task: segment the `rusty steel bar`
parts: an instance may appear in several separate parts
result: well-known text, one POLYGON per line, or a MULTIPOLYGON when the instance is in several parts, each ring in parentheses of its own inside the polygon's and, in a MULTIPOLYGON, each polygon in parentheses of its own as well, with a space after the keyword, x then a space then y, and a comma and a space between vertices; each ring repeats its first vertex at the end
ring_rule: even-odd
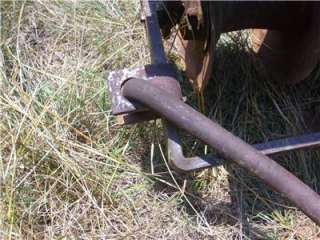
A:
POLYGON ((163 89, 159 89, 155 85, 140 79, 130 79, 122 86, 122 94, 129 99, 135 100, 145 105, 174 124, 184 129, 207 144, 214 149, 225 158, 233 161, 251 172, 287 198, 318 224, 320 224, 320 196, 295 176, 271 159, 264 155, 254 148, 206 117, 163 89))
POLYGON ((168 159, 170 166, 174 168, 178 172, 184 173, 221 165, 225 163, 224 159, 213 154, 208 154, 204 156, 185 157, 183 152, 183 148, 182 148, 180 139, 175 126, 171 123, 167 121, 164 121, 167 132, 167 136, 168 140, 167 144, 168 152, 168 159))
MULTIPOLYGON (((175 132, 176 127, 171 124, 173 123, 166 122, 168 141, 169 162, 172 167, 179 172, 189 172, 211 167, 215 167, 221 165, 225 163, 224 159, 215 154, 208 154, 203 156, 185 157, 183 151, 179 137, 176 130, 175 132)), ((268 156, 286 152, 310 148, 320 147, 320 131, 315 133, 307 134, 269 141, 252 145, 256 149, 261 153, 268 156)))
POLYGON ((255 148, 265 155, 272 155, 280 153, 303 149, 318 147, 320 146, 320 132, 316 132, 314 133, 306 134, 280 139, 269 141, 270 142, 261 143, 253 145, 255 148))
POLYGON ((151 62, 155 64, 163 63, 167 63, 167 59, 164 50, 162 42, 161 32, 160 31, 159 24, 156 13, 157 4, 159 4, 155 1, 145 0, 141 0, 141 4, 143 16, 141 18, 144 23, 145 23, 145 27, 147 32, 149 43, 150 52, 151 58, 151 62))

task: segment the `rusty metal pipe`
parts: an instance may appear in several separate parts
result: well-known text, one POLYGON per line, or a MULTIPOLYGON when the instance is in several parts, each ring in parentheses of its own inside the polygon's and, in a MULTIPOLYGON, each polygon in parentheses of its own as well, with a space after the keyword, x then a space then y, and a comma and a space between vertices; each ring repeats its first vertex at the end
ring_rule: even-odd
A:
POLYGON ((122 87, 122 94, 129 99, 135 100, 145 105, 174 124, 184 129, 206 143, 211 147, 217 150, 223 157, 232 161, 251 172, 287 198, 318 224, 320 224, 320 196, 295 176, 271 159, 264 155, 254 148, 203 115, 192 108, 163 89, 160 89, 148 82, 140 79, 129 79, 122 87))

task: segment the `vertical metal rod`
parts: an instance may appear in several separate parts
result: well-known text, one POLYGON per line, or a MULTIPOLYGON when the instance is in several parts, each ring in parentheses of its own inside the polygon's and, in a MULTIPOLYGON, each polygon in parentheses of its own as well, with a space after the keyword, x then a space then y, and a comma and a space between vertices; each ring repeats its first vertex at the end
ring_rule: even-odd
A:
POLYGON ((156 1, 144 0, 140 3, 142 3, 142 7, 145 15, 144 16, 145 25, 149 41, 151 60, 152 64, 158 64, 167 63, 167 60, 163 45, 162 40, 161 34, 157 17, 156 12, 157 4, 159 3, 156 1))
MULTIPOLYGON (((141 0, 141 4, 143 9, 143 19, 144 20, 149 42, 151 62, 154 64, 160 64, 167 63, 167 60, 163 45, 159 24, 157 17, 156 9, 159 2, 155 1, 147 0, 141 0)), ((162 121, 167 134, 168 150, 168 156, 171 166, 175 166, 179 169, 188 169, 186 163, 189 159, 185 158, 183 154, 180 138, 179 137, 177 128, 171 123, 165 120, 162 121)), ((200 165, 206 165, 207 163, 197 156, 193 159, 198 161, 195 162, 200 162, 200 165)), ((177 92, 176 95, 180 97, 181 92, 177 92)), ((191 171, 191 165, 189 169, 191 171)))

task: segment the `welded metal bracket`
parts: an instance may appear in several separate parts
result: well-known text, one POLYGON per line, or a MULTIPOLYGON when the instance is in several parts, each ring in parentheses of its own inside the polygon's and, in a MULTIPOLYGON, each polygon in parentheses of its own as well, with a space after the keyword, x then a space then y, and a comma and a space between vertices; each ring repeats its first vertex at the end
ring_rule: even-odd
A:
POLYGON ((143 66, 132 68, 127 68, 120 70, 110 72, 107 78, 108 89, 111 95, 112 101, 112 114, 119 116, 119 122, 123 124, 134 123, 142 121, 150 120, 158 118, 158 116, 142 105, 137 102, 129 100, 122 96, 121 91, 121 87, 125 81, 131 78, 139 78, 147 81, 151 81, 156 78, 163 77, 168 77, 177 78, 177 73, 175 68, 172 64, 165 63, 161 64, 151 64, 143 66))

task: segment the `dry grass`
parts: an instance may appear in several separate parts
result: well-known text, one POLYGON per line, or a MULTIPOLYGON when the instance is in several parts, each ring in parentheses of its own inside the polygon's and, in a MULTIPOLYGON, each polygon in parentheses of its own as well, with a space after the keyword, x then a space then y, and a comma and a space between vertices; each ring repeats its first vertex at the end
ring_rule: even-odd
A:
MULTIPOLYGON (((165 159, 161 125, 157 123, 119 128, 110 113, 110 101, 106 93, 105 76, 110 70, 145 64, 148 60, 143 26, 139 22, 139 2, 115 1, 10 1, 1 1, 0 78, 0 199, 0 239, 320 239, 319 230, 309 219, 280 196, 256 179, 235 166, 229 165, 189 176, 178 176, 168 168, 165 159)), ((307 129, 301 113, 319 103, 319 74, 315 72, 313 80, 304 85, 288 89, 280 89, 266 83, 256 70, 256 66, 245 45, 246 39, 233 35, 221 41, 217 53, 214 78, 206 93, 209 116, 214 118, 237 135, 251 142, 298 133, 307 129)), ((319 191, 319 151, 305 151, 281 156, 277 159, 315 189, 319 191)), ((202 151, 201 143, 191 138, 186 138, 185 144, 189 146, 188 154, 202 151)), ((194 98, 186 83, 184 89, 192 105, 194 98)))

